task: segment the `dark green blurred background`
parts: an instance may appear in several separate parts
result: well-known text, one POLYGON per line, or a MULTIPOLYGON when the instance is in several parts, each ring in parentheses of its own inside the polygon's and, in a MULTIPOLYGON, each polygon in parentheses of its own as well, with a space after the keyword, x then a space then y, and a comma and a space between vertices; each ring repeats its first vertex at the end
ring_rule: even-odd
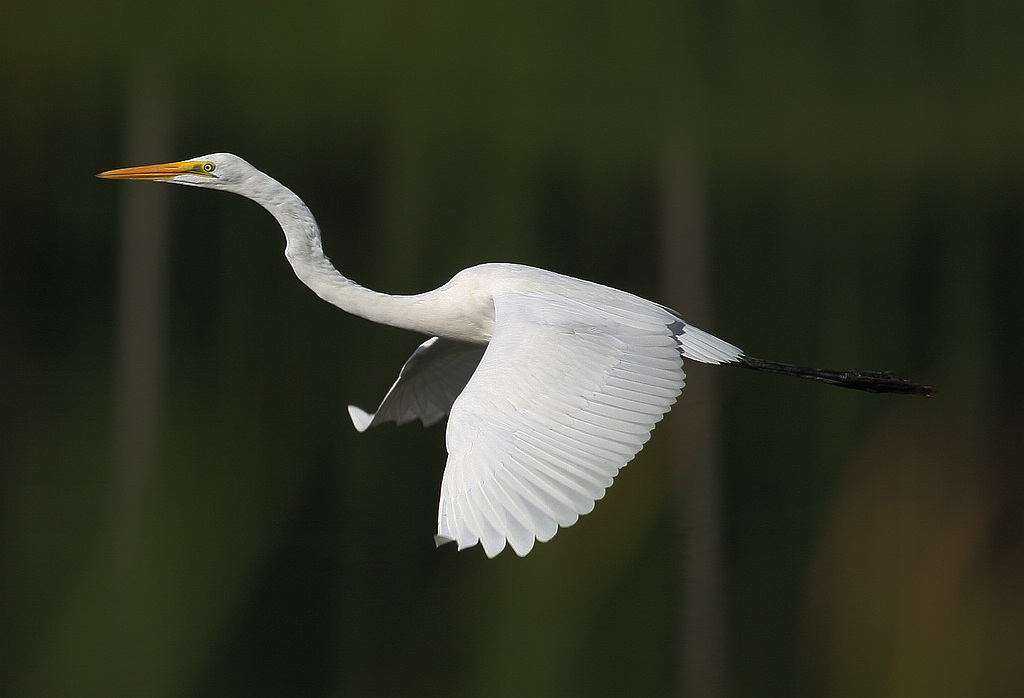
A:
POLYGON ((0 695, 17 696, 866 696, 1005 696, 1024 689, 1024 7, 1018 3, 776 3, 60 2, 6 0, 0 10, 0 695), (941 389, 936 400, 861 394, 732 369, 688 365, 690 388, 593 513, 524 558, 432 547, 444 430, 386 426, 357 435, 346 414, 347 403, 373 408, 420 337, 354 319, 320 301, 292 276, 274 220, 252 203, 217 193, 93 179, 99 170, 213 153, 234 151, 297 191, 319 217, 327 252, 347 275, 377 290, 406 293, 432 288, 466 265, 515 260, 618 286, 676 307, 686 319, 762 357, 818 366, 893 369, 941 389))

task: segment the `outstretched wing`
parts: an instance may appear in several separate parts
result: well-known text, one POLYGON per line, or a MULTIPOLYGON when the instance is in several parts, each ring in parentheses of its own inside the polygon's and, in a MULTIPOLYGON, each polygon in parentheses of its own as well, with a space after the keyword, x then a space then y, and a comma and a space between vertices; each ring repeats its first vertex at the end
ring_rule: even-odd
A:
POLYGON ((402 424, 418 418, 428 427, 448 414, 454 401, 464 388, 481 360, 485 346, 434 337, 422 343, 404 364, 397 379, 374 414, 370 414, 355 406, 349 405, 349 413, 357 430, 361 432, 372 426, 391 421, 402 424))
POLYGON ((671 407, 685 382, 679 343, 672 326, 679 319, 654 303, 627 314, 616 308, 548 294, 510 293, 494 297, 495 319, 493 336, 475 372, 453 405, 446 434, 449 457, 442 481, 437 544, 453 541, 462 549, 480 542, 489 558, 498 554, 508 542, 519 556, 530 552, 536 540, 544 542, 591 510, 618 472, 644 446, 654 426, 671 407))

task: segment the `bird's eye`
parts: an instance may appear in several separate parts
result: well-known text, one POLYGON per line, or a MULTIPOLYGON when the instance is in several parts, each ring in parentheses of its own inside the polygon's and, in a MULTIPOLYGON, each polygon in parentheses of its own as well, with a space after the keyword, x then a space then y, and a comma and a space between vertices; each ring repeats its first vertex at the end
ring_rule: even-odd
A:
POLYGON ((205 162, 202 167, 206 173, 212 173, 216 169, 216 165, 211 162, 205 162))

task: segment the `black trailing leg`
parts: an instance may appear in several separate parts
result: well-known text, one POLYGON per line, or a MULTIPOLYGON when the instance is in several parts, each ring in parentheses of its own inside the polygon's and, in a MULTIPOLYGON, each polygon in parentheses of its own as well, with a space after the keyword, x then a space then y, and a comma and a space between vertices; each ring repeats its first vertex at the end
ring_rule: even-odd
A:
POLYGON ((830 370, 806 367, 749 357, 743 355, 733 364, 751 369, 803 378, 842 387, 876 393, 891 393, 915 395, 930 397, 935 395, 934 388, 907 381, 891 371, 873 371, 857 369, 843 370, 830 370))

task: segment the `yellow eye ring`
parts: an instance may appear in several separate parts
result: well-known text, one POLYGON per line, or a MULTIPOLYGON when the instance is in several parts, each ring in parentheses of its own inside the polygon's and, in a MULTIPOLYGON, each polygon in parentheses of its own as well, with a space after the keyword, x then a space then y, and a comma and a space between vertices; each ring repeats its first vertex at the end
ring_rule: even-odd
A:
POLYGON ((212 173, 216 169, 216 165, 211 162, 205 162, 202 166, 203 171, 207 173, 212 173))

